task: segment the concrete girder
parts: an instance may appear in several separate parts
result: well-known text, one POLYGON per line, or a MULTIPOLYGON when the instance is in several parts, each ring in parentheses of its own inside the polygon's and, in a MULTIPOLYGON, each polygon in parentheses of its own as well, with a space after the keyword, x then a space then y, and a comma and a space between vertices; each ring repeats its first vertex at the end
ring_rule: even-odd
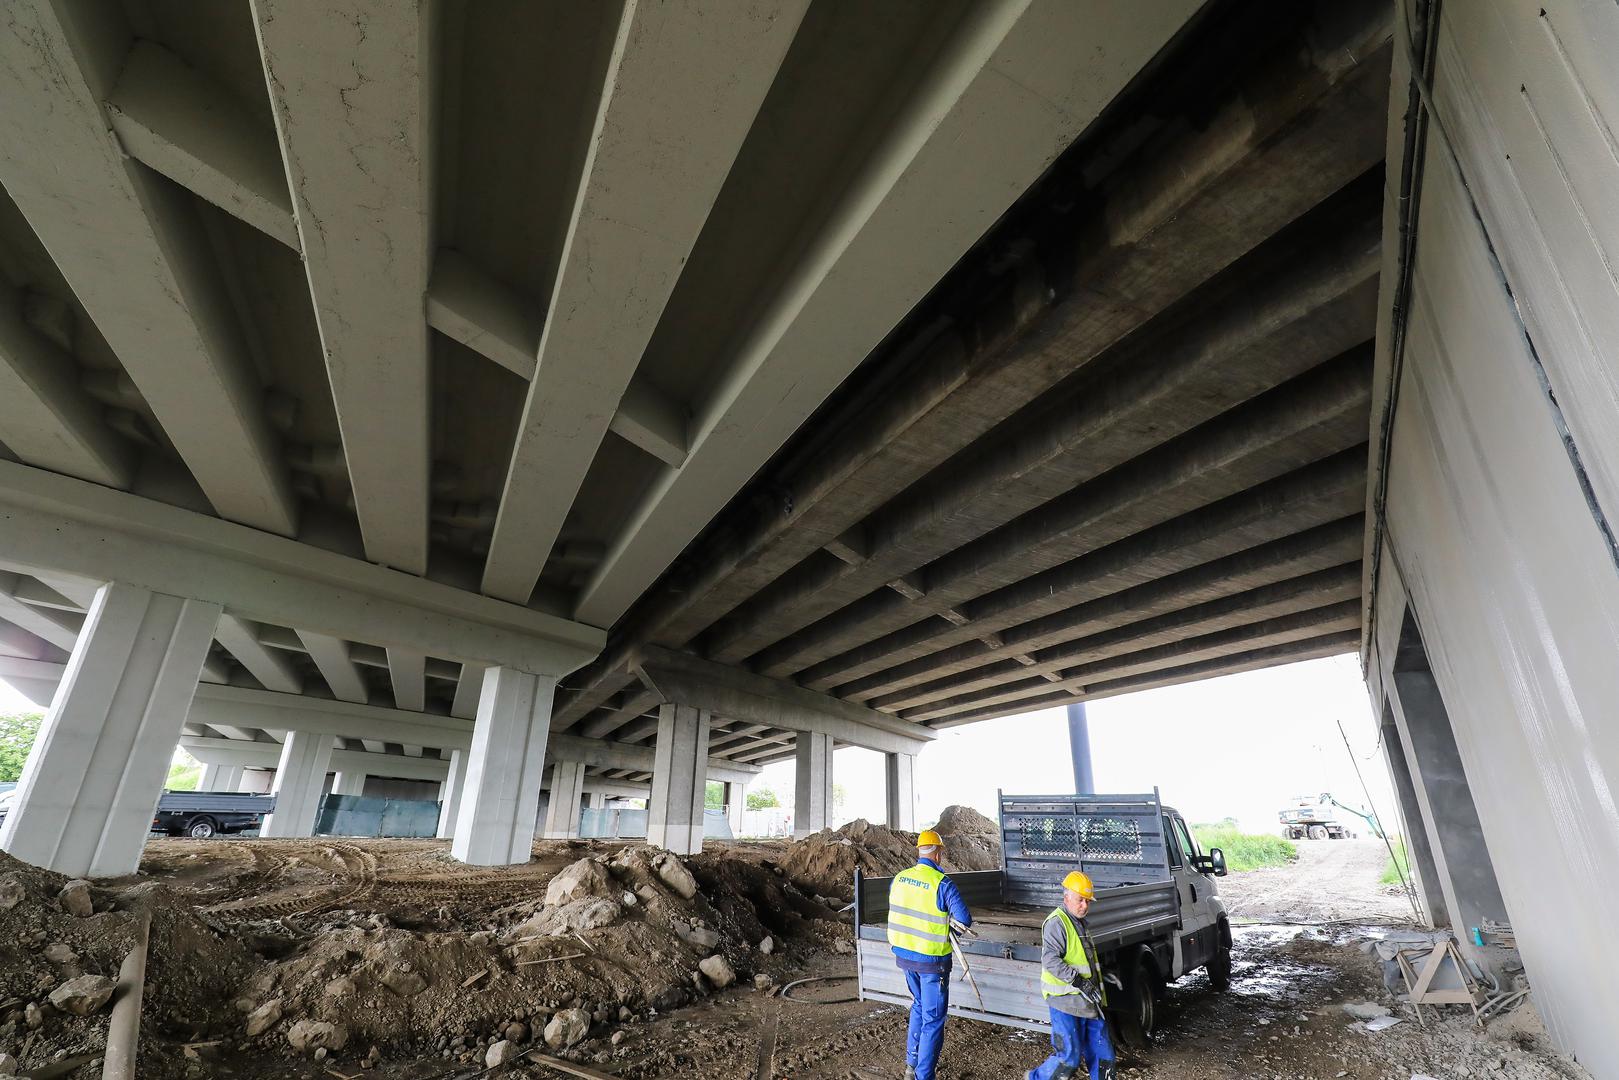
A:
POLYGON ((10 449, 25 463, 107 486, 127 489, 133 476, 134 460, 133 448, 103 423, 103 407, 79 386, 76 360, 24 320, 22 294, 0 281, 0 428, 10 449))
POLYGON ((475 719, 483 680, 487 667, 469 662, 463 664, 457 681, 450 710, 451 715, 467 719, 475 719))
POLYGON ((658 694, 650 691, 632 691, 627 693, 621 705, 602 716, 594 718, 580 726, 580 735, 591 738, 602 738, 655 709, 659 702, 658 694))
POLYGON ((928 594, 918 602, 888 590, 877 591, 758 653, 749 664, 756 670, 776 677, 814 670, 807 683, 824 674, 817 664, 936 614, 970 607, 978 597, 1073 560, 1319 460, 1364 440, 1370 391, 1370 348, 1360 349, 1322 365, 1111 471, 981 535, 957 537, 968 541, 927 568, 928 594))
POLYGON ((395 647, 387 650, 388 667, 395 708, 419 712, 425 708, 426 655, 419 651, 395 647))
POLYGON ((113 12, 30 0, 7 7, 10 31, 0 43, 0 93, 8 105, 0 114, 0 179, 135 384, 214 510, 227 519, 290 537, 297 531, 297 508, 262 402, 262 390, 208 242, 186 196, 123 155, 100 102, 112 91, 132 37, 113 12))
POLYGON ((274 626, 295 626, 347 640, 418 649, 449 657, 566 674, 598 653, 606 636, 599 630, 228 522, 10 462, 0 462, 0 529, 7 538, 0 565, 38 576, 54 572, 96 578, 115 566, 121 580, 157 591, 215 601, 233 615, 274 626))
MULTIPOLYGON (((930 609, 941 610, 985 590, 951 575, 950 552, 1116 469, 1138 467, 1131 461, 1365 342, 1375 315, 1380 240, 1374 200, 1356 197, 1346 212, 1312 216, 1277 250, 1269 244, 1186 302, 1193 314, 1172 313, 1088 364, 1103 370, 1078 382, 1060 403, 1042 399, 1037 416, 1028 417, 921 480, 862 526, 871 548, 854 562, 822 559, 803 563, 727 617, 704 636, 705 655, 722 662, 738 662, 905 574, 917 573, 930 609)), ((1052 351, 1052 332, 1040 327, 1008 345, 1011 350, 1052 351)))
POLYGON ((1125 646, 1133 649, 1185 640, 1189 635, 1200 634, 1361 596, 1361 568, 1357 560, 1197 604, 1188 604, 1156 616, 1120 625, 1110 619, 1111 628, 1072 641, 1025 654, 1035 661, 1031 666, 1003 660, 871 700, 870 705, 915 720, 930 719, 920 707, 1003 684, 1007 676, 1059 673, 1074 665, 1091 662, 1118 653, 1125 646))
MULTIPOLYGON (((427 302, 428 325, 529 381, 533 378, 540 349, 543 317, 516 292, 486 273, 461 252, 442 248, 436 256, 427 302)), ((670 466, 678 468, 686 459, 685 411, 645 381, 631 379, 607 428, 670 466)))
MULTIPOLYGON (((329 767, 338 772, 402 779, 441 781, 447 778, 450 765, 448 760, 341 749, 333 749, 329 767)), ((237 740, 182 736, 178 744, 200 762, 207 764, 265 767, 274 768, 283 753, 283 745, 275 743, 242 743, 237 740)))
POLYGON ((238 687, 199 685, 192 705, 191 720, 213 726, 217 723, 274 730, 317 732, 344 738, 401 743, 438 748, 463 749, 470 745, 473 729, 461 719, 381 707, 238 687))
POLYGON ((83 622, 83 615, 37 608, 21 600, 15 593, 23 579, 17 575, 0 572, 0 618, 70 654, 74 648, 83 622))
MULTIPOLYGON (((547 750, 548 756, 555 760, 579 761, 612 769, 631 769, 641 772, 652 770, 655 764, 656 748, 652 745, 632 745, 590 739, 560 733, 551 735, 547 750)), ((708 760, 709 778, 729 782, 745 782, 759 771, 732 761, 709 756, 708 760)))
POLYGON ((368 687, 351 657, 349 644, 338 638, 309 631, 298 631, 298 637, 336 699, 365 705, 369 699, 368 687))
POLYGON ((1254 622, 1245 622, 1209 633, 1182 636, 1148 647, 1123 651, 1083 663, 1053 669, 1060 677, 1056 683, 1038 677, 999 684, 992 688, 965 693, 902 713, 909 719, 923 722, 948 717, 967 708, 1006 704, 1017 705, 1025 698, 1048 695, 1053 690, 1083 691, 1093 684, 1160 668, 1167 661, 1193 663, 1304 639, 1313 639, 1331 631, 1356 630, 1360 627, 1360 603, 1357 574, 1356 587, 1350 597, 1331 604, 1299 610, 1254 622))
POLYGON ((581 594, 575 616, 598 626, 615 622, 783 442, 1026 188, 1089 123, 1192 12, 1192 4, 1176 3, 1153 19, 1122 18, 1105 5, 1041 3, 972 6, 888 127, 888 135, 867 158, 735 348, 720 390, 697 412, 686 465, 659 476, 581 594), (1092 62, 1075 66, 1071 49, 1086 41, 1092 62))
MULTIPOLYGON (((811 688, 824 689, 885 670, 905 661, 1047 617, 1062 619, 1060 613, 1076 605, 1358 512, 1364 505, 1364 446, 1347 450, 1164 523, 990 593, 968 605, 969 621, 961 626, 931 622, 920 623, 828 660, 800 674, 798 681, 811 688)), ((1009 644, 1001 638, 993 648, 1009 644)))
MULTIPOLYGON (((754 0, 710 11, 690 2, 624 5, 554 287, 486 561, 481 590, 508 601, 526 604, 607 429, 613 407, 623 398, 663 309, 808 6, 807 0, 754 0)), ((614 617, 597 608, 580 616, 599 625, 609 626, 614 617)))
POLYGON ((286 173, 277 150, 274 128, 257 120, 230 92, 159 44, 138 39, 131 50, 106 105, 112 126, 126 154, 295 251, 300 249, 286 173))
MULTIPOLYGON (((1256 68, 1220 109, 1205 134, 1126 169, 1114 187, 1119 206, 1110 235, 1086 240, 1078 283, 1093 282, 1080 315, 1092 329, 1072 345, 1095 338, 1094 353, 1136 327, 1143 313, 1162 309, 1377 163, 1383 157, 1383 128, 1371 103, 1386 96, 1387 25, 1342 50, 1313 49, 1301 36, 1299 54, 1315 57, 1302 71, 1292 59, 1256 68)), ((916 344, 905 394, 882 395, 843 426, 842 434, 796 473, 781 476, 781 486, 793 494, 791 513, 767 514, 709 553, 698 574, 645 600, 637 612, 640 637, 669 645, 683 644, 819 549, 837 540, 955 451, 967 445, 1070 370, 1049 371, 1050 360, 1039 352, 1016 355, 1012 364, 989 363, 953 335, 916 344)), ((616 666, 608 661, 589 673, 610 676, 616 666)))
POLYGON ((253 0, 251 6, 337 416, 356 509, 368 560, 420 575, 427 569, 429 502, 429 333, 422 305, 427 291, 432 251, 432 191, 436 4, 398 4, 372 0, 333 0, 315 18, 300 4, 286 0, 253 0))
POLYGON ((1354 651, 1361 638, 1358 628, 1178 666, 1172 666, 1088 685, 1083 693, 1063 691, 1024 700, 1012 705, 971 709, 932 722, 928 725, 935 730, 1062 705, 1081 700, 1092 700, 1164 686, 1354 651))
POLYGON ((857 745, 885 752, 918 753, 931 736, 925 729, 885 714, 783 682, 654 646, 643 646, 635 666, 645 683, 657 692, 663 701, 692 705, 735 720, 823 734, 857 745))
POLYGON ((236 616, 227 614, 220 617, 214 637, 265 689, 285 694, 300 694, 303 689, 303 678, 289 660, 279 651, 268 647, 259 640, 259 628, 236 616))
POLYGON ((84 614, 89 604, 80 602, 63 594, 51 586, 34 577, 11 575, 17 579, 10 586, 10 593, 14 598, 27 604, 32 607, 77 614, 84 614))

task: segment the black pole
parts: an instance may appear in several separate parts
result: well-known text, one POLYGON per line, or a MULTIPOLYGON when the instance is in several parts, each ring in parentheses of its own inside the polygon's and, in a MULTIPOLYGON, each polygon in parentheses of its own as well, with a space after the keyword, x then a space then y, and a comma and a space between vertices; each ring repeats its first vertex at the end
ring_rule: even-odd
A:
POLYGON ((1067 705, 1067 716, 1076 794, 1095 794, 1095 789, 1086 707, 1083 701, 1067 705))

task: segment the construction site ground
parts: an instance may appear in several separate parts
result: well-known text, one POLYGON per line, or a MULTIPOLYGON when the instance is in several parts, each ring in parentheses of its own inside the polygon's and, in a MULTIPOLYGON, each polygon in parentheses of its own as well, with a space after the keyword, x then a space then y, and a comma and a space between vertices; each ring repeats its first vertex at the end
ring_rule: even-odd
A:
MULTIPOLYGON (((538 1057, 563 1058, 578 1076, 657 1077, 899 1078, 904 1068, 905 1010, 854 1002, 852 941, 844 904, 853 867, 891 873, 913 838, 861 822, 802 842, 717 843, 684 862, 642 845, 540 841, 526 866, 488 871, 455 864, 445 842, 428 840, 152 840, 139 876, 94 887, 95 914, 76 918, 54 897, 66 882, 13 861, 0 862, 0 893, 14 883, 26 900, 0 912, 0 1053, 19 1054, 24 1070, 85 1060, 54 1075, 91 1080, 106 1021, 37 1005, 62 978, 81 972, 113 973, 132 940, 130 910, 154 910, 139 1076, 412 1080, 489 1075, 565 1076, 538 1057), (503 1041, 511 1062, 484 1074, 491 1046, 503 1041), (782 985, 818 975, 831 977, 779 995, 782 985)), ((1233 988, 1216 993, 1199 972, 1168 989, 1154 1046, 1122 1055, 1121 1076, 1315 1078, 1585 1077, 1581 1068, 1554 1053, 1529 1006, 1478 1030, 1459 1007, 1422 1025, 1387 997, 1376 963, 1355 945, 1402 920, 1410 908, 1398 891, 1380 885, 1376 842, 1306 842, 1294 867, 1227 877, 1220 886, 1238 920, 1233 988), (1402 1023, 1372 1034, 1342 1006, 1382 1002, 1402 1023)), ((1020 1077, 1048 1052, 1040 1035, 953 1018, 938 1075, 948 1080, 1020 1077)), ((995 865, 992 825, 968 811, 958 815, 954 853, 962 870, 995 865)))

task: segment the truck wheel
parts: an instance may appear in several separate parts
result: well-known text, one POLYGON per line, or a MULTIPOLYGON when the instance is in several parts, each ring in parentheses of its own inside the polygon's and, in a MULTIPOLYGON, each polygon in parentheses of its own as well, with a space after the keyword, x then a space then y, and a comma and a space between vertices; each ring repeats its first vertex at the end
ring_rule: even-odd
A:
POLYGON ((1315 840, 1328 839, 1328 831, 1325 826, 1317 825, 1313 825, 1309 827, 1308 833, 1310 838, 1315 840))
POLYGON ((1158 973, 1155 963, 1149 954, 1143 953, 1138 956, 1134 969, 1128 972, 1124 982, 1123 1001, 1118 1011, 1120 1034, 1126 1045, 1136 1049, 1148 1049, 1156 1024, 1156 1012, 1158 973))
POLYGON ((1230 945, 1222 942, 1218 947, 1214 957, 1207 963, 1206 968, 1211 987, 1217 991, 1226 991, 1230 985, 1232 970, 1232 955, 1230 945))
POLYGON ((203 839, 213 838, 217 833, 217 824, 210 818, 202 817, 191 820, 186 833, 192 838, 203 839))

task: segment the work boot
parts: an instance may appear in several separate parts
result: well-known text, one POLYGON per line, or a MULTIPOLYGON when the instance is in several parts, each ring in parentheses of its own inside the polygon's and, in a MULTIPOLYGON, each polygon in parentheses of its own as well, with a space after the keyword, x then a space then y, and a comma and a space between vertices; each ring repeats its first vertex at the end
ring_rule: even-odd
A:
POLYGON ((907 1065, 904 1072, 903 1080, 916 1080, 916 1074, 914 1066, 907 1065))
POLYGON ((1116 1064, 1114 1060, 1110 1059, 1107 1059, 1098 1061, 1098 1074, 1099 1080, 1115 1080, 1116 1076, 1116 1064))

